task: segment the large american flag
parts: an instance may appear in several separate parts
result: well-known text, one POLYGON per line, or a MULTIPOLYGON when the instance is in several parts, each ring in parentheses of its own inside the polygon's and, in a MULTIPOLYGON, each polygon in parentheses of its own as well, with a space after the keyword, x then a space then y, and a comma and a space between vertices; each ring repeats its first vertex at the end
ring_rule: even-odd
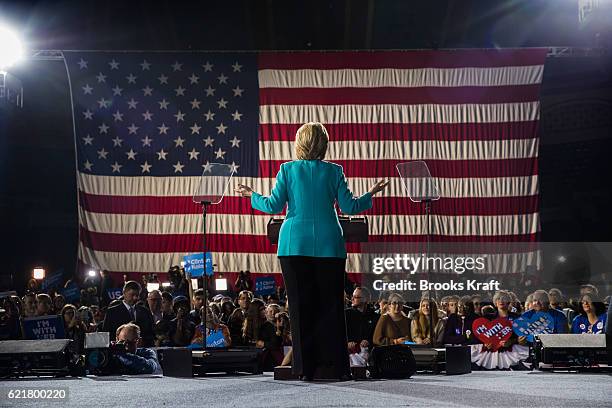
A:
MULTIPOLYGON (((546 49, 495 50, 230 53, 65 52, 73 100, 79 207, 79 259, 85 265, 120 273, 166 272, 170 266, 179 264, 185 254, 202 251, 202 209, 191 199, 202 171, 212 162, 227 163, 237 171, 234 183, 250 184, 258 193, 269 194, 281 162, 292 160, 295 132, 303 122, 321 121, 331 133, 327 159, 342 165, 354 192, 361 195, 378 179, 391 177, 391 186, 375 199, 369 216, 371 242, 397 242, 423 240, 427 231, 422 207, 407 199, 394 165, 408 160, 425 160, 440 189, 441 199, 434 204, 431 224, 434 241, 479 241, 510 242, 535 240, 539 231, 538 166, 539 95, 546 49)), ((270 216, 251 209, 249 199, 240 198, 232 191, 219 206, 211 206, 207 224, 207 244, 219 272, 234 272, 246 269, 259 273, 280 272, 275 250, 266 237, 266 225, 270 216)), ((359 244, 348 244, 348 272, 359 272, 359 244)))

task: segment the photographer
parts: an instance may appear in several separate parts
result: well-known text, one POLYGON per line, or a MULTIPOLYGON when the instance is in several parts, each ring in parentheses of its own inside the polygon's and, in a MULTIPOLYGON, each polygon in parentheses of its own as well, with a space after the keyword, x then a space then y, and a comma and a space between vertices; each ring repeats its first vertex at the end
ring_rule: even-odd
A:
POLYGON ((116 332, 117 346, 123 345, 125 348, 125 352, 117 353, 114 356, 115 362, 122 372, 126 374, 162 374, 162 370, 155 351, 151 349, 138 347, 141 341, 140 334, 140 329, 138 325, 131 323, 120 325, 116 332))
POLYGON ((172 266, 168 273, 168 277, 172 287, 172 293, 173 297, 182 296, 188 296, 189 290, 189 283, 186 279, 184 269, 179 266, 172 266))
POLYGON ((169 333, 170 339, 175 346, 186 346, 190 344, 195 332, 195 324, 189 320, 189 300, 184 296, 177 296, 173 302, 173 310, 177 317, 170 322, 169 333))

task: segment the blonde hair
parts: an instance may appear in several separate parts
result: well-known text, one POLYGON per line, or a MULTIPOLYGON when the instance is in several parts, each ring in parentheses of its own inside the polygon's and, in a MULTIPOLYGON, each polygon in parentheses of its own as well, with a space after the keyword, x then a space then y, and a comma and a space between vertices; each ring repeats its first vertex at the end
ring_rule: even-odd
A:
POLYGON ((295 149, 296 157, 300 160, 322 160, 325 156, 328 147, 329 137, 326 129, 320 122, 309 122, 304 124, 297 130, 296 135, 295 149))

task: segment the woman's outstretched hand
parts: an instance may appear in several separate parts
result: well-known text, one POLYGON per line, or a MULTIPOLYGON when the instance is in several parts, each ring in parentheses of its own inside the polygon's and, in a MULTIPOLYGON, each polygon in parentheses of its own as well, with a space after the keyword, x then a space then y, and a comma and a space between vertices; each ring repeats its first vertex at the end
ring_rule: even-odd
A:
POLYGON ((235 192, 240 194, 243 197, 251 197, 253 191, 251 187, 240 184, 238 184, 238 186, 235 190, 235 192))
POLYGON ((383 190, 389 185, 390 181, 391 180, 380 180, 373 185, 369 191, 372 196, 383 190))

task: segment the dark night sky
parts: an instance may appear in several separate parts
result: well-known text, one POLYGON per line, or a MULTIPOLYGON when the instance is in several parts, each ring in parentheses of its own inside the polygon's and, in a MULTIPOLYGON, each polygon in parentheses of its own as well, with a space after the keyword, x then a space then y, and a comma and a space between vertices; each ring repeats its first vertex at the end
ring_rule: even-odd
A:
MULTIPOLYGON (((0 22, 8 23, 18 31, 30 49, 262 50, 455 48, 557 46, 594 47, 602 46, 608 50, 605 56, 582 58, 547 58, 543 84, 540 162, 543 239, 551 241, 612 240, 612 199, 608 178, 611 174, 612 63, 609 50, 610 24, 596 20, 584 26, 579 25, 577 1, 541 0, 505 1, 477 0, 454 1, 348 0, 340 1, 236 0, 199 2, 173 1, 84 1, 0 1, 0 22)), ((74 148, 65 68, 61 61, 30 61, 12 71, 23 81, 25 92, 25 109, 14 112, 0 110, 0 223, 4 236, 0 290, 6 285, 8 275, 15 275, 17 287, 34 264, 43 263, 53 270, 62 267, 70 273, 74 269, 77 243, 77 226, 74 148)))

